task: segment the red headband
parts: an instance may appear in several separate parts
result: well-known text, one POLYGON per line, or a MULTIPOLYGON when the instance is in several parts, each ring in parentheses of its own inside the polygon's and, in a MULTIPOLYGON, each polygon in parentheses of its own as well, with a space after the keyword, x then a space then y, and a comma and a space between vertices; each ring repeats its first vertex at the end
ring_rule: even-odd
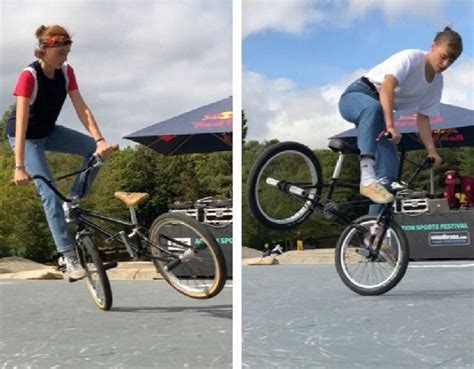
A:
POLYGON ((72 40, 64 36, 49 36, 44 39, 45 40, 40 40, 40 46, 47 47, 57 47, 70 45, 72 44, 72 40))

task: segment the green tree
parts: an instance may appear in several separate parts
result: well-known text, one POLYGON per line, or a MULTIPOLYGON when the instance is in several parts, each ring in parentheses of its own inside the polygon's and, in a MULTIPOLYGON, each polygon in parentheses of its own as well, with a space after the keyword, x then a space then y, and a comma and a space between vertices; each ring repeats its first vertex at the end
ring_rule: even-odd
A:
POLYGON ((245 116, 245 112, 246 111, 242 110, 242 146, 246 145, 245 144, 245 140, 247 136, 248 132, 247 120, 245 116))
MULTIPOLYGON (((252 165, 265 148, 278 142, 274 140, 267 142, 248 141, 244 147, 242 173, 242 227, 243 245, 261 249, 264 243, 274 240, 286 240, 294 238, 295 231, 300 230, 305 234, 305 238, 322 239, 329 237, 337 238, 343 227, 338 223, 325 217, 321 212, 315 212, 305 223, 290 231, 275 231, 266 229, 253 218, 248 206, 247 184, 248 174, 252 165)), ((444 173, 450 169, 457 169, 461 175, 474 175, 474 147, 464 147, 462 148, 448 148, 440 149, 440 153, 444 160, 440 168, 434 172, 435 192, 436 197, 442 197, 444 188, 444 173)), ((358 183, 360 174, 359 163, 357 156, 347 156, 345 160, 340 180, 347 182, 358 183)), ((317 150, 315 153, 322 167, 323 177, 327 181, 332 175, 338 155, 330 150, 317 150)), ((424 150, 406 152, 406 160, 402 174, 402 180, 408 180, 415 170, 415 164, 421 163, 427 155, 424 150)), ((364 199, 357 190, 339 188, 334 194, 333 200, 338 204, 364 199)), ((416 189, 429 191, 430 171, 422 171, 412 187, 416 189)), ((352 206, 339 208, 346 215, 352 219, 368 213, 367 206, 356 207, 352 206)), ((288 164, 287 171, 296 171, 297 169, 288 164)), ((323 200, 327 190, 323 190, 323 200)))
MULTIPOLYGON (((156 216, 167 211, 169 204, 175 201, 189 200, 193 201, 206 196, 228 197, 232 195, 232 156, 230 152, 222 153, 186 155, 170 157, 165 157, 146 147, 138 145, 121 150, 113 155, 99 173, 93 187, 92 193, 81 201, 81 206, 97 212, 124 219, 128 217, 128 210, 122 202, 114 197, 115 191, 146 192, 150 194, 149 200, 140 204, 138 210, 141 223, 149 226, 156 216)), ((4 137, 7 118, 6 112, 0 123, 1 140, 0 145, 0 257, 11 256, 22 256, 41 262, 48 261, 55 257, 55 247, 43 211, 40 198, 36 194, 34 186, 10 187, 9 183, 13 175, 14 157, 13 153, 4 137)), ((77 170, 82 164, 81 158, 65 154, 47 153, 47 159, 52 171, 56 177, 77 170)), ((57 183, 63 193, 67 193, 73 178, 57 183)))

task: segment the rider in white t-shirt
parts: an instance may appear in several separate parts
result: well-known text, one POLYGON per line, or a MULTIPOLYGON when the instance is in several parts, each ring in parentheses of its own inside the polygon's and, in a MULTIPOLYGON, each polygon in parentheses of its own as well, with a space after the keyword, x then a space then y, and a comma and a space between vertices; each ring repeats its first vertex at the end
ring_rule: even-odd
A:
POLYGON ((425 68, 428 53, 424 51, 409 49, 400 52, 392 56, 380 64, 371 69, 365 76, 379 90, 384 81, 386 75, 392 75, 398 81, 398 85, 394 91, 393 107, 395 111, 409 109, 417 109, 418 112, 429 117, 435 117, 438 112, 438 105, 441 98, 443 86, 443 76, 439 73, 435 74, 431 82, 426 81, 425 68))
POLYGON ((393 201, 393 195, 379 182, 384 177, 390 183, 398 178, 398 158, 396 145, 400 142, 401 136, 394 126, 393 112, 412 108, 417 110, 416 121, 420 136, 429 156, 435 159, 435 168, 439 166, 442 160, 435 147, 431 133, 430 118, 437 116, 443 88, 443 78, 442 74, 460 55, 463 49, 461 36, 447 26, 442 32, 437 33, 429 52, 410 49, 395 54, 373 68, 364 76, 353 83, 345 90, 340 99, 339 108, 343 118, 355 124, 358 129, 358 145, 361 155, 361 176, 360 193, 377 203, 387 203, 393 201), (392 138, 382 138, 379 142, 377 139, 384 130, 390 133, 392 138))

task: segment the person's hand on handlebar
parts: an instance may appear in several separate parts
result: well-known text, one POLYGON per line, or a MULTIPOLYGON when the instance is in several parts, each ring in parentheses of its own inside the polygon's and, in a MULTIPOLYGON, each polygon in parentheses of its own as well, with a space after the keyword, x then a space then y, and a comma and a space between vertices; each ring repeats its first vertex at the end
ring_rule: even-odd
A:
POLYGON ((388 133, 391 135, 387 135, 388 140, 392 143, 397 145, 400 143, 401 139, 401 134, 394 128, 396 127, 390 127, 386 128, 386 133, 388 133))
POLYGON ((104 160, 108 158, 112 153, 114 151, 118 150, 119 146, 116 144, 110 144, 105 141, 103 139, 96 143, 98 144, 97 145, 95 154, 98 154, 102 160, 104 160))
POLYGON ((433 150, 428 150, 428 154, 427 156, 434 159, 434 163, 433 168, 436 169, 439 167, 442 162, 442 159, 436 150, 435 149, 433 150))
POLYGON ((10 184, 12 185, 19 186, 28 184, 32 179, 31 175, 27 173, 25 169, 23 168, 16 168, 15 171, 13 180, 11 180, 10 184))

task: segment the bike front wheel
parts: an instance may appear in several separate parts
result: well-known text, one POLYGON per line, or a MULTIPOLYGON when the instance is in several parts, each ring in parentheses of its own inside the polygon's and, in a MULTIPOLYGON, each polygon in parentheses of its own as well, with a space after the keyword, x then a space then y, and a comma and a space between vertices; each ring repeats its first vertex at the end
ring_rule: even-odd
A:
POLYGON ((77 239, 78 245, 78 255, 81 263, 86 272, 85 282, 90 295, 97 306, 103 310, 110 310, 112 303, 112 293, 110 283, 108 277, 98 250, 92 238, 88 236, 82 236, 77 239))
POLYGON ((337 272, 344 283, 352 290, 361 295, 379 295, 387 292, 398 284, 406 272, 409 260, 409 248, 404 231, 392 220, 388 226, 378 225, 376 216, 364 216, 353 222, 359 226, 348 226, 342 233, 335 250, 335 261, 337 272), (378 252, 376 246, 379 242, 381 246, 378 252))
POLYGON ((299 143, 293 142, 283 142, 267 148, 258 158, 249 173, 248 186, 248 200, 250 209, 255 218, 268 228, 279 229, 290 229, 305 221, 312 212, 321 195, 323 179, 320 164, 313 152, 307 147, 299 143))
POLYGON ((199 299, 207 299, 215 296, 223 289, 226 279, 226 265, 222 250, 210 232, 205 226, 189 216, 177 213, 167 213, 158 217, 154 222, 150 230, 151 252, 154 263, 162 277, 175 289, 186 296, 199 299))

